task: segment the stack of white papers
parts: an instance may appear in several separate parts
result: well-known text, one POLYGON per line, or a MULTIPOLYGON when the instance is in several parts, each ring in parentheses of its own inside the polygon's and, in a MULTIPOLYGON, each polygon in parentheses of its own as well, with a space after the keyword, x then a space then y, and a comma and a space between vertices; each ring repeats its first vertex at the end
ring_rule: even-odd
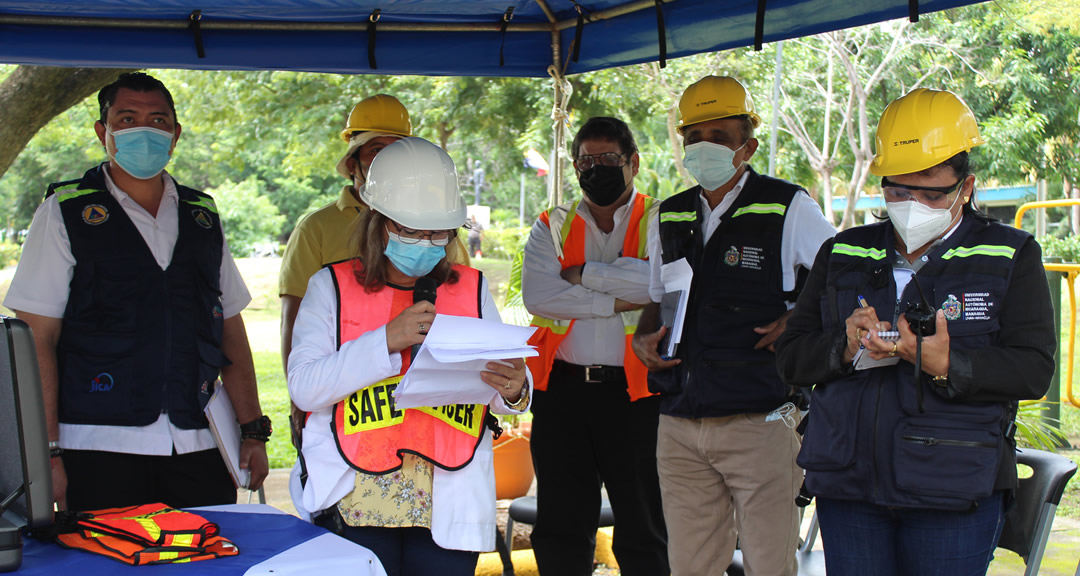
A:
POLYGON ((474 318, 438 314, 432 324, 423 344, 395 392, 395 405, 399 408, 431 407, 458 404, 488 404, 498 393, 481 380, 480 373, 487 370, 486 365, 490 361, 537 356, 538 351, 526 343, 537 328, 522 327, 474 318))

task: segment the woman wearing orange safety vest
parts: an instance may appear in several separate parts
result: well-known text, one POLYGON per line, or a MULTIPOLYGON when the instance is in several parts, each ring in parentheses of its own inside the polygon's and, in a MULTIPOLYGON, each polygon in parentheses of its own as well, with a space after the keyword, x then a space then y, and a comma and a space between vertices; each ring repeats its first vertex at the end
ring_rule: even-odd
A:
POLYGON ((529 408, 531 382, 522 358, 488 363, 480 378, 497 393, 487 405, 460 404, 404 410, 394 405, 394 391, 437 314, 477 317, 500 323, 497 309, 479 270, 451 264, 459 244, 451 242, 467 213, 458 189, 455 165, 443 150, 420 138, 404 138, 385 148, 371 165, 367 185, 360 195, 374 212, 360 227, 362 253, 357 258, 328 266, 312 277, 297 317, 289 363, 289 393, 298 408, 310 412, 303 434, 302 460, 305 476, 301 487, 293 486, 298 510, 312 512, 314 521, 374 551, 389 575, 473 575, 478 552, 495 548, 495 497, 491 434, 485 426, 493 413, 521 413, 529 408), (435 283, 433 298, 420 299, 431 279, 435 283))

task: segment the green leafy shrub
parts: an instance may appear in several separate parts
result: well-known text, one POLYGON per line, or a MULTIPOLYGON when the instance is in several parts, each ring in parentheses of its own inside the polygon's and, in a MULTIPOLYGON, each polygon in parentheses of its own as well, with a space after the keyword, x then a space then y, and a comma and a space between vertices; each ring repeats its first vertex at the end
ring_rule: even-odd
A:
POLYGON ((1080 262, 1080 237, 1070 235, 1070 236, 1063 238, 1052 236, 1044 236, 1038 240, 1043 249, 1043 257, 1059 257, 1064 262, 1080 262))
POLYGON ((488 257, 509 260, 513 259, 516 253, 522 249, 530 231, 530 227, 511 227, 507 228, 494 228, 483 231, 482 250, 484 257, 488 257))
POLYGON ((234 257, 246 257, 256 255, 267 256, 265 246, 278 246, 276 239, 285 223, 285 219, 267 196, 260 193, 263 185, 256 177, 252 176, 239 183, 229 180, 216 187, 205 191, 213 196, 221 217, 230 250, 234 257))
POLYGON ((22 249, 21 245, 8 241, 0 241, 0 268, 4 268, 16 264, 20 258, 22 249))

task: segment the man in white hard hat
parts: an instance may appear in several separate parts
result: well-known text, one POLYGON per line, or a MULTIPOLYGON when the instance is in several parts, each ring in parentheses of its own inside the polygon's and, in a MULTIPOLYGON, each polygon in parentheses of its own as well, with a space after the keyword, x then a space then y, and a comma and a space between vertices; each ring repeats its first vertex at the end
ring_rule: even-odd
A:
MULTIPOLYGON (((398 139, 412 135, 412 127, 408 111, 394 96, 378 94, 362 100, 353 107, 340 136, 349 146, 336 166, 337 172, 349 181, 342 189, 338 199, 303 217, 297 224, 290 237, 283 255, 279 279, 279 295, 281 299, 281 351, 283 368, 287 374, 288 357, 292 347, 292 332, 297 312, 311 276, 325 265, 357 256, 358 245, 353 240, 353 233, 368 209, 359 196, 359 190, 363 187, 370 164, 381 150, 398 139)), ((303 413, 296 410, 294 405, 291 416, 293 444, 299 449, 299 431, 302 427, 303 413)))

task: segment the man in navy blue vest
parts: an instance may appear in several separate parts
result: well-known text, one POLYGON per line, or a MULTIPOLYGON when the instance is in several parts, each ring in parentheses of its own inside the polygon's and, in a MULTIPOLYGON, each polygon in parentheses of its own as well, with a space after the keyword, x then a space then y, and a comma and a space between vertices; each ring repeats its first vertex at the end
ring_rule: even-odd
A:
POLYGON ((41 373, 52 461, 54 497, 61 509, 86 510, 158 502, 177 507, 235 503, 236 490, 202 413, 219 375, 226 384, 241 428, 240 466, 251 470, 250 488, 257 490, 268 472, 265 444, 270 432, 268 419, 261 414, 251 354, 240 312, 251 299, 226 246, 216 206, 208 195, 180 185, 164 171, 181 132, 171 95, 161 82, 143 73, 124 74, 98 94, 101 116, 94 128, 109 160, 87 171, 81 179, 54 185, 35 215, 15 277, 5 301, 33 330, 41 373))
POLYGON ((657 224, 649 228, 652 305, 646 306, 633 343, 635 352, 650 370, 650 390, 661 393, 657 461, 673 576, 722 574, 731 562, 737 537, 742 549, 746 574, 794 575, 799 522, 794 500, 803 478, 795 462, 800 440, 794 429, 800 419, 792 390, 781 382, 776 370, 773 343, 783 331, 797 291, 821 244, 836 232, 801 186, 758 174, 747 164, 759 146, 753 131, 761 123, 746 88, 733 78, 708 76, 687 88, 679 102, 686 168, 700 184, 662 202, 657 224), (660 326, 659 303, 666 292, 663 268, 684 261, 693 271, 685 322, 674 358, 661 358, 656 349, 666 329, 660 326))

